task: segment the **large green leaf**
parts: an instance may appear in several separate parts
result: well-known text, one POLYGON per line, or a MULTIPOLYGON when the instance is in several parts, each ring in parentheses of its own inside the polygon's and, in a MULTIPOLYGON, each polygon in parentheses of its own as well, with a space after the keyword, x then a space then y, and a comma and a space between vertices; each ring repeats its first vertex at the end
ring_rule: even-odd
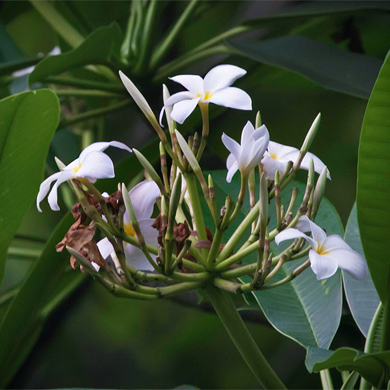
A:
POLYGON ((280 38, 249 43, 229 43, 236 53, 262 63, 288 69, 301 74, 326 88, 351 95, 365 98, 369 97, 381 65, 381 60, 363 54, 348 52, 302 36, 287 36, 280 38))
POLYGON ((318 372, 325 369, 332 368, 336 368, 341 371, 347 370, 360 372, 361 376, 371 383, 374 387, 378 387, 384 371, 389 369, 390 361, 390 351, 381 352, 377 353, 365 354, 357 350, 350 348, 341 348, 335 351, 332 351, 319 348, 309 348, 307 352, 306 361, 306 366, 309 372, 318 372))
POLYGON ((368 266, 376 289, 382 302, 385 302, 390 270, 389 244, 390 230, 390 123, 389 115, 390 109, 390 59, 389 54, 383 65, 369 100, 362 125, 358 158, 357 209, 358 219, 362 243, 368 266))
MULTIPOLYGON (((305 271, 290 283, 275 289, 255 292, 254 296, 270 323, 279 331, 306 347, 315 346, 328 347, 338 327, 341 315, 341 305, 342 301, 340 272, 325 281, 318 281, 310 269, 305 271)), ((229 195, 235 199, 239 193, 240 181, 239 175, 235 176, 230 184, 226 182, 226 171, 212 171, 212 175, 216 193, 216 197, 219 201, 218 206, 222 206, 225 197, 229 195)), ((343 229, 338 215, 331 203, 324 199, 320 208, 316 221, 329 234, 334 233, 343 236, 343 229)), ((298 187, 300 194, 297 201, 298 206, 304 194, 305 186, 298 182, 293 182, 282 194, 282 203, 287 207, 292 187, 298 187)), ((287 263, 272 281, 278 281, 294 270, 304 260, 287 263)), ((246 199, 237 221, 227 233, 226 238, 249 211, 248 199, 246 199)), ((270 229, 275 228, 276 215, 274 203, 272 200, 269 207, 270 221, 270 229)), ((244 259, 244 264, 256 262, 256 253, 244 259)), ((206 226, 213 227, 212 219, 207 213, 206 226)), ((245 237, 239 244, 244 243, 245 237)), ((202 205, 205 211, 207 206, 202 205)), ((250 281, 249 277, 243 280, 250 281)))
POLYGON ((43 80, 47 77, 61 73, 70 69, 92 64, 105 64, 111 57, 114 52, 118 50, 118 45, 121 39, 121 31, 119 27, 115 22, 108 26, 104 26, 97 29, 90 34, 80 46, 68 52, 55 56, 48 57, 44 59, 38 64, 30 75, 29 80, 30 85, 43 80))
MULTIPOLYGON (((368 277, 366 281, 360 281, 354 278, 348 272, 342 272, 346 297, 353 317, 362 332, 366 337, 372 320, 379 303, 379 298, 370 275, 368 277)), ((352 248, 363 256, 364 256, 359 230, 357 216, 356 203, 351 212, 346 228, 344 239, 352 248)))
POLYGON ((55 246, 65 234, 73 220, 70 212, 57 227, 48 241, 46 247, 22 285, 19 292, 8 308, 0 325, 0 387, 4 388, 19 368, 30 352, 41 332, 46 317, 57 304, 79 284, 83 275, 75 272, 65 274, 65 270, 69 264, 67 260, 69 256, 67 252, 60 254, 56 253, 55 246))
POLYGON ((58 124, 60 111, 58 99, 54 93, 49 90, 42 90, 35 92, 28 92, 15 95, 0 101, 0 180, 1 184, 0 223, 0 281, 2 280, 7 249, 24 215, 32 203, 36 195, 38 186, 41 181, 46 158, 51 139, 58 124))

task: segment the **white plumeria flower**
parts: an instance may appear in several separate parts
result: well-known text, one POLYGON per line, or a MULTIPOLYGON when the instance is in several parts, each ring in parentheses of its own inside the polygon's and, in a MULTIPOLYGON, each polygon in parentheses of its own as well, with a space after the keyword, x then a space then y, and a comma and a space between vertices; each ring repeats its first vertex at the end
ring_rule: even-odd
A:
POLYGON ((113 161, 103 151, 110 146, 133 152, 127 145, 117 141, 112 141, 110 142, 97 142, 90 145, 83 150, 78 158, 65 167, 60 171, 50 176, 41 183, 36 201, 38 211, 42 211, 39 205, 41 201, 45 198, 49 191, 52 182, 55 181, 54 185, 48 196, 48 200, 50 207, 54 212, 60 209, 57 202, 58 198, 57 190, 60 184, 66 181, 78 178, 86 178, 92 183, 96 182, 97 179, 107 178, 111 178, 115 177, 113 161))
POLYGON ((160 125, 165 107, 174 106, 170 116, 176 122, 182 124, 185 120, 192 112, 198 104, 209 103, 213 103, 221 106, 243 110, 252 110, 252 105, 251 98, 247 93, 240 89, 235 87, 231 87, 235 80, 245 75, 247 72, 243 69, 233 65, 224 64, 216 66, 207 73, 204 79, 197 75, 180 75, 169 78, 185 87, 188 91, 179 92, 169 97, 160 113, 160 125))
POLYGON ((226 180, 230 183, 233 176, 238 169, 243 176, 247 176, 253 168, 254 168, 259 164, 268 146, 269 140, 269 133, 265 125, 263 125, 256 129, 249 120, 244 127, 241 136, 241 145, 224 133, 222 136, 222 141, 227 149, 231 152, 227 159, 226 163, 228 171, 226 180))
POLYGON ((280 242, 291 239, 304 238, 311 246, 309 253, 309 257, 312 270, 316 275, 318 280, 325 279, 330 277, 335 274, 338 268, 348 272, 355 278, 361 280, 365 280, 368 274, 368 269, 365 259, 358 253, 353 250, 340 236, 335 234, 327 236, 323 229, 310 220, 307 216, 301 216, 298 221, 296 228, 290 228, 283 231, 275 237, 275 241, 278 246, 280 242), (308 236, 303 232, 311 232, 312 237, 308 236))
MULTIPOLYGON (((143 181, 130 190, 129 194, 140 229, 144 237, 146 243, 157 247, 158 230, 152 227, 155 220, 151 218, 156 200, 160 195, 160 189, 154 181, 143 181)), ((124 242, 124 248, 126 259, 129 265, 137 269, 146 270, 150 271, 154 269, 145 257, 142 251, 137 247, 128 243, 124 242)), ((106 237, 97 243, 101 254, 104 260, 115 250, 106 237)), ((137 237, 127 211, 124 214, 124 230, 130 237, 137 237)), ((151 254, 151 256, 155 261, 156 255, 151 254)))
MULTIPOLYGON (((268 150, 265 152, 264 157, 261 161, 263 165, 267 180, 274 180, 276 171, 279 170, 279 174, 283 176, 289 161, 295 162, 298 158, 300 151, 296 148, 280 144, 269 140, 268 150)), ((300 168, 307 170, 309 170, 310 164, 310 160, 313 159, 315 173, 316 172, 320 174, 325 167, 325 164, 320 159, 310 152, 307 152, 301 163, 300 168)), ((328 171, 327 177, 330 179, 330 175, 328 171)))

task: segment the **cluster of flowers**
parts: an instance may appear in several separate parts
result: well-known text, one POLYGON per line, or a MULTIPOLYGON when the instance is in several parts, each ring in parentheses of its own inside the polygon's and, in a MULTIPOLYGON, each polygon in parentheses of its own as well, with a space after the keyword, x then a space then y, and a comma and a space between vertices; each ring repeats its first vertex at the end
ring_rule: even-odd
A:
MULTIPOLYGON (((277 177, 287 174, 293 163, 299 161, 298 167, 307 170, 313 169, 319 174, 323 173, 330 179, 329 172, 321 160, 309 152, 302 154, 300 150, 271 141, 268 130, 264 124, 255 128, 249 120, 243 128, 240 143, 223 133, 221 140, 230 153, 225 164, 228 170, 226 179, 229 183, 238 170, 245 182, 258 165, 266 180, 273 183, 277 177)), ((242 90, 231 86, 237 79, 245 75, 246 71, 234 65, 219 65, 208 72, 204 79, 195 75, 181 75, 170 78, 187 89, 166 98, 160 116, 160 126, 165 112, 170 126, 173 120, 181 125, 198 105, 204 115, 210 103, 241 110, 252 110, 251 97, 242 90)), ((304 239, 310 244, 308 254, 311 267, 319 280, 332 276, 340 268, 352 274, 355 278, 366 279, 367 268, 364 258, 354 251, 337 235, 327 236, 325 232, 304 214, 295 221, 295 226, 289 226, 275 236, 276 245, 285 240, 304 239)), ((61 171, 50 176, 41 184, 37 198, 37 207, 40 212, 40 202, 48 195, 48 201, 52 210, 58 210, 57 189, 60 184, 68 180, 74 188, 90 187, 97 179, 114 177, 114 168, 112 160, 103 152, 110 146, 133 152, 126 144, 115 141, 94 143, 83 150, 79 157, 66 166, 58 160, 56 161, 61 171)), ((137 185, 128 193, 134 210, 129 210, 126 203, 126 210, 123 216, 123 229, 130 237, 137 237, 130 214, 134 212, 146 244, 158 247, 158 231, 155 227, 155 219, 151 219, 156 201, 160 198, 161 188, 155 181, 143 181, 137 185)), ((151 263, 145 259, 145 252, 135 245, 124 243, 124 250, 127 262, 136 269, 153 270, 151 263)), ((147 103, 133 84, 124 74, 120 73, 122 81, 127 89, 141 109, 157 129, 158 125, 147 103)), ((98 242, 97 246, 102 259, 106 259, 115 251, 108 237, 98 242)), ((177 139, 185 156, 191 164, 190 157, 186 155, 182 136, 176 131, 177 139)), ((102 260, 91 262, 97 271, 102 260)), ((110 199, 108 194, 103 194, 106 203, 110 199)), ((189 208, 191 208, 190 200, 186 198, 189 208)), ((183 188, 184 194, 186 184, 183 179, 183 188)), ((156 254, 152 254, 152 258, 156 260, 156 254)))

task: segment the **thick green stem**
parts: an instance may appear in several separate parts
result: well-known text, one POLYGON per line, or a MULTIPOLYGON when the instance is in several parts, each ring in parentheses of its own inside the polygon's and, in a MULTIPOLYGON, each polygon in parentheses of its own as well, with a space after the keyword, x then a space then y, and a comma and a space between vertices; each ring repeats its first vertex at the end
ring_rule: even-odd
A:
POLYGON ((320 371, 320 375, 322 384, 323 390, 332 390, 334 389, 332 380, 328 369, 326 369, 320 371))
POLYGON ((229 293, 218 289, 212 286, 207 286, 205 290, 215 310, 228 333, 244 360, 258 380, 265 389, 285 389, 284 385, 275 373, 256 344, 245 325, 237 310, 229 293))

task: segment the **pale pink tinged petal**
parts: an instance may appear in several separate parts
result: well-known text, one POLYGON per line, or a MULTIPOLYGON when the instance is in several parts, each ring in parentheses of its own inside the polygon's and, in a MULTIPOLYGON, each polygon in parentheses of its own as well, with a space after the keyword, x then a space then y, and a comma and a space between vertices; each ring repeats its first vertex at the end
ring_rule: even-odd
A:
POLYGON ((222 106, 235 109, 244 110, 252 110, 252 102, 250 97, 247 93, 240 89, 234 87, 230 87, 218 91, 212 94, 211 98, 203 101, 205 102, 212 103, 222 106))
POLYGON ((300 231, 297 229, 292 228, 288 228, 279 233, 275 238, 275 242, 278 246, 282 241, 289 240, 299 238, 303 238, 307 241, 312 245, 313 244, 313 240, 305 234, 300 231))
POLYGON ((338 264, 337 260, 333 257, 328 255, 320 255, 313 250, 309 250, 309 258, 311 263, 311 267, 313 271, 316 275, 318 280, 326 279, 330 277, 336 273, 338 268, 338 264))
POLYGON ((351 248, 347 249, 335 249, 329 250, 329 256, 332 256, 338 263, 339 268, 351 274, 355 279, 362 280, 366 280, 368 274, 368 270, 366 261, 363 256, 353 250, 351 248))
POLYGON ((226 176, 226 180, 229 184, 231 182, 232 178, 237 171, 238 169, 238 165, 237 161, 235 161, 232 166, 228 169, 227 178, 226 176))
POLYGON ((57 172, 47 178, 41 183, 37 197, 36 201, 36 205, 39 212, 43 212, 42 211, 39 205, 41 201, 45 198, 48 193, 49 192, 51 183, 59 178, 60 175, 62 175, 62 172, 57 172))
POLYGON ((269 132, 266 126, 264 125, 263 125, 258 128, 254 130, 253 135, 252 135, 255 140, 257 140, 262 137, 268 135, 268 141, 269 139, 269 132))
POLYGON ((97 179, 107 178, 111 178, 115 177, 114 166, 112 160, 105 154, 101 152, 95 151, 88 154, 85 158, 80 168, 76 173, 76 177, 87 177, 97 179))
POLYGON ((234 83, 234 81, 243 76, 247 73, 245 70, 236 66, 232 65, 222 64, 224 65, 219 65, 210 70, 205 76, 203 85, 204 87, 204 91, 212 93, 224 88, 228 87, 234 83))
POLYGON ((114 248, 107 238, 104 238, 98 242, 97 245, 100 253, 104 260, 105 259, 113 252, 114 252, 114 248))
POLYGON ((129 151, 127 152, 132 152, 132 151, 128 146, 121 142, 117 141, 111 141, 109 142, 97 142, 90 145, 84 149, 81 153, 79 157, 80 162, 83 163, 86 156, 90 153, 94 151, 102 152, 110 146, 125 150, 129 151))
POLYGON ((241 147, 243 147, 247 144, 251 142, 253 142, 253 134, 255 130, 254 127, 250 121, 247 121, 247 122, 244 127, 241 134, 241 147))
MULTIPOLYGON (((146 258, 142 251, 138 248, 130 244, 126 243, 125 242, 124 249, 126 260, 126 261, 129 265, 138 270, 147 271, 153 271, 154 269, 153 267, 146 258)), ((156 256, 151 254, 152 259, 155 260, 156 256)))
POLYGON ((279 175, 283 175, 287 166, 287 164, 276 160, 269 156, 266 153, 261 162, 262 162, 266 175, 266 179, 269 180, 274 180, 276 171, 279 170, 279 175))
POLYGON ((221 136, 222 141, 225 146, 234 156, 237 162, 239 161, 241 153, 241 147, 235 140, 223 133, 222 138, 221 136))
POLYGON ((50 208, 54 211, 56 211, 61 210, 60 209, 57 202, 58 202, 58 196, 57 192, 58 186, 64 182, 73 178, 75 174, 73 170, 65 170, 61 172, 60 171, 61 175, 58 176, 58 178, 49 194, 48 198, 48 202, 50 206, 50 208))
POLYGON ((296 228, 303 232, 311 232, 311 223, 310 219, 306 216, 301 216, 298 221, 296 225, 296 228))
POLYGON ((228 157, 226 161, 226 166, 228 170, 234 165, 232 164, 237 164, 237 161, 233 154, 231 152, 228 157))
POLYGON ((153 181, 144 181, 139 183, 134 187, 130 190, 129 195, 134 208, 135 214, 138 220, 150 218, 153 212, 156 201, 160 194, 159 186, 153 181))
MULTIPOLYGON (((179 75, 177 76, 172 77, 169 79, 180 84, 186 88, 189 91, 195 94, 203 94, 203 78, 197 75, 179 75)), ((168 106, 168 103, 164 104, 168 106)))
POLYGON ((171 118, 176 122, 180 124, 182 124, 185 120, 193 111, 197 105, 199 101, 199 98, 195 99, 193 99, 181 101, 177 103, 173 106, 173 109, 171 114, 171 118))
MULTIPOLYGON (((306 170, 310 170, 309 169, 311 159, 313 159, 314 167, 315 173, 316 171, 319 175, 322 172, 325 167, 325 165, 318 157, 313 154, 309 152, 307 152, 301 164, 301 168, 306 170)), ((327 177, 329 179, 331 179, 330 175, 328 170, 327 177)))

